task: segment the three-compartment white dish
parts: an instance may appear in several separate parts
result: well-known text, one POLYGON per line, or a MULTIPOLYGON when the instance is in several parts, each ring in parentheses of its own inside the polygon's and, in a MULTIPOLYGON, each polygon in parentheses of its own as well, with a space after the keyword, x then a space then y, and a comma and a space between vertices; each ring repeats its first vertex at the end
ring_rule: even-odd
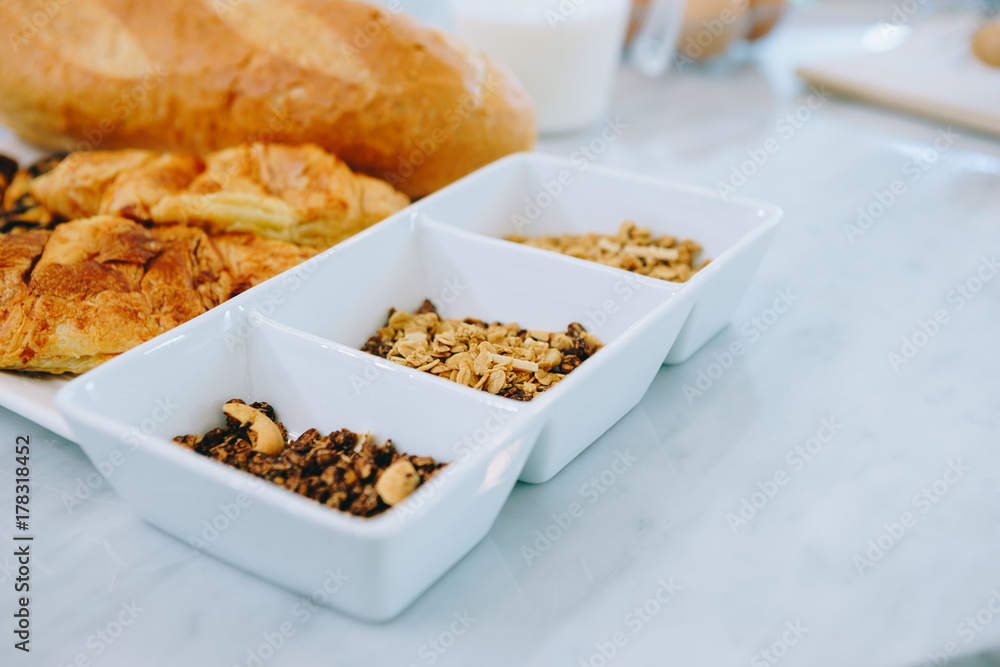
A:
POLYGON ((71 381, 54 399, 72 435, 95 465, 121 455, 109 482, 144 519, 212 555, 304 595, 312 595, 338 569, 346 577, 326 605, 367 621, 384 621, 398 614, 487 534, 516 480, 544 483, 639 402, 662 363, 681 363, 726 325, 767 248, 782 213, 773 206, 736 198, 724 201, 711 191, 654 181, 535 154, 518 154, 495 162, 299 266, 71 381), (171 441, 175 435, 203 433, 222 424, 221 405, 230 398, 270 402, 293 436, 307 429, 370 431, 377 440, 391 439, 401 451, 450 463, 403 503, 370 520, 347 515, 183 448, 171 441), (556 385, 526 403, 491 395, 361 352, 359 348, 385 321, 390 307, 414 310, 428 297, 442 316, 518 323, 525 328, 559 331, 579 321, 605 346, 556 385), (676 284, 505 241, 503 236, 616 231, 623 220, 700 243, 711 263, 685 284, 676 284))

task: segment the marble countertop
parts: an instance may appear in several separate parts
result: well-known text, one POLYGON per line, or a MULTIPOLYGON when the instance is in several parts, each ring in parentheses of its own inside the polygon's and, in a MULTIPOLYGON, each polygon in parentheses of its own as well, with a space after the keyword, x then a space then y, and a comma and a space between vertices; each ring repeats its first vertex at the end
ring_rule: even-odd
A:
MULTIPOLYGON (((144 523, 122 502, 76 446, 0 408, 0 476, 12 481, 16 435, 31 436, 33 489, 32 653, 12 650, 15 566, 9 522, 0 527, 0 601, 4 665, 224 665, 228 666, 493 665, 854 665, 997 664, 983 652, 1000 645, 1000 365, 996 328, 1000 323, 1000 142, 992 138, 834 99, 807 89, 791 75, 797 64, 859 49, 865 30, 892 10, 888 2, 828 2, 801 8, 744 62, 690 68, 651 82, 623 68, 611 115, 627 129, 599 151, 598 163, 713 188, 738 183, 739 193, 783 206, 786 219, 731 325, 684 365, 662 368, 643 401, 548 484, 517 486, 488 536, 398 619, 379 626, 353 621, 193 550, 144 523), (769 140, 778 146, 744 183, 733 172, 769 140), (781 314, 771 307, 782 294, 791 305, 781 314), (734 341, 746 347, 739 357, 727 353, 734 341)), ((599 126, 591 132, 542 141, 540 150, 566 155, 599 143, 599 126)), ((13 483, 0 487, 5 508, 14 505, 13 483)))

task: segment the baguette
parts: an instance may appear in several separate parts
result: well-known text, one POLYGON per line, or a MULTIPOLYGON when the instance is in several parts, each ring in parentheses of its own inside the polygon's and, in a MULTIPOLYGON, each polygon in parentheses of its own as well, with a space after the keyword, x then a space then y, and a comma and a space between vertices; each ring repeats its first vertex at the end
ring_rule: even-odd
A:
POLYGON ((354 169, 385 180, 412 197, 423 196, 508 153, 532 148, 536 134, 533 106, 524 88, 509 71, 443 33, 423 26, 401 12, 397 0, 386 9, 351 0, 0 0, 0 23, 10 30, 0 42, 0 120, 29 142, 48 149, 73 150, 128 148, 205 153, 249 142, 314 143, 337 155, 354 169))

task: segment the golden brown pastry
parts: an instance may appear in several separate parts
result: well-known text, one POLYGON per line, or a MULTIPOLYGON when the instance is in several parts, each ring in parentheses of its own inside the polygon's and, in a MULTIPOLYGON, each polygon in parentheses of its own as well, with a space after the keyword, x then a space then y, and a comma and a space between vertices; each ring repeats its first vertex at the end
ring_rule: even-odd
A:
POLYGON ((210 236, 211 243, 223 262, 231 281, 227 284, 229 292, 226 298, 231 297, 310 258, 315 254, 314 250, 276 240, 263 238, 251 233, 232 232, 210 236))
MULTIPOLYGON (((138 220, 151 220, 151 208, 164 197, 177 193, 188 187, 194 179, 204 168, 204 163, 200 158, 192 154, 178 153, 169 153, 156 156, 147 162, 133 169, 125 171, 118 176, 107 190, 102 198, 99 214, 116 215, 138 220)), ((73 158, 75 154, 66 159, 71 162, 73 158)))
MULTIPOLYGON (((353 173, 344 163, 317 147, 254 144, 225 150, 207 157, 207 163, 194 155, 133 150, 87 152, 45 160, 17 173, 6 188, 0 217, 9 233, 0 235, 0 369, 57 373, 82 372, 203 312, 225 300, 314 256, 318 250, 298 244, 329 246, 409 204, 409 199, 382 181, 353 173)), ((12 167, 3 162, 4 184, 12 167)))
POLYGON ((185 192, 165 197, 152 207, 151 219, 158 223, 180 221, 201 226, 213 232, 230 231, 247 231, 289 242, 323 248, 330 247, 408 205, 409 199, 383 181, 353 174, 344 162, 314 145, 291 146, 258 143, 224 150, 207 157, 207 170, 197 177, 185 192))
POLYGON ((206 153, 247 142, 316 143, 340 156, 353 168, 386 180, 411 196, 423 196, 505 154, 532 148, 536 133, 532 101, 512 73, 443 33, 423 26, 403 13, 352 0, 76 0, 56 4, 48 0, 0 0, 0 24, 9 28, 0 45, 0 119, 28 141, 49 148, 71 150, 129 148, 206 153), (43 29, 21 21, 34 15, 47 17, 43 29))
POLYGON ((27 190, 45 208, 65 220, 107 214, 163 224, 181 223, 198 225, 213 233, 228 231, 246 231, 296 244, 327 248, 409 205, 409 198, 383 181, 354 173, 342 161, 314 145, 290 146, 258 143, 229 149, 209 155, 204 162, 193 154, 175 153, 159 154, 142 150, 100 151, 73 153, 47 173, 30 182, 27 190))
POLYGON ((108 215, 62 223, 53 230, 38 230, 0 236, 0 368, 54 373, 83 372, 120 353, 201 314, 238 292, 314 255, 313 251, 266 240, 250 241, 227 234, 220 239, 221 253, 203 230, 179 224, 148 229, 132 221, 108 215), (259 242, 269 254, 265 261, 247 261, 239 247, 252 248, 259 242))
POLYGON ((81 218, 104 214, 146 220, 150 218, 150 207, 164 197, 186 188, 204 168, 202 161, 192 154, 162 154, 141 150, 122 150, 118 151, 96 151, 71 154, 50 171, 36 179, 30 184, 30 192, 45 208, 67 219, 81 218))

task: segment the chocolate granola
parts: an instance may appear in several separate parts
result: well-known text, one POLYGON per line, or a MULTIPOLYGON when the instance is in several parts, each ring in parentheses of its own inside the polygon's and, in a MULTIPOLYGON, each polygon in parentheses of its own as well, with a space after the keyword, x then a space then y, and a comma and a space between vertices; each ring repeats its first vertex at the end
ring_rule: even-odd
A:
POLYGON ((446 464, 437 462, 431 457, 410 455, 398 452, 390 439, 380 446, 366 433, 357 434, 343 428, 324 436, 317 429, 309 429, 290 442, 284 424, 277 420, 273 407, 263 402, 248 404, 238 398, 225 403, 226 426, 211 430, 203 436, 185 435, 174 438, 175 442, 198 453, 249 473, 333 508, 362 517, 376 516, 399 503, 446 464))

